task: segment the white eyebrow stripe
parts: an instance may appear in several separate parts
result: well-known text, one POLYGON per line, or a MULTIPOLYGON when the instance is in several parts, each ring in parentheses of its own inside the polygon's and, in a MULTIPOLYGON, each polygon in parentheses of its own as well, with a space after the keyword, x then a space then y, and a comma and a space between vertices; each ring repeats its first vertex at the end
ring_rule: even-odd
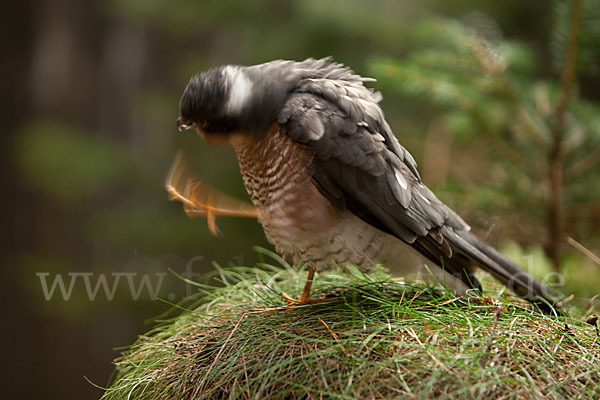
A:
POLYGON ((232 66, 228 66, 223 70, 226 73, 229 86, 229 97, 226 106, 226 111, 230 114, 239 114, 247 102, 252 92, 252 83, 249 79, 239 67, 232 66))

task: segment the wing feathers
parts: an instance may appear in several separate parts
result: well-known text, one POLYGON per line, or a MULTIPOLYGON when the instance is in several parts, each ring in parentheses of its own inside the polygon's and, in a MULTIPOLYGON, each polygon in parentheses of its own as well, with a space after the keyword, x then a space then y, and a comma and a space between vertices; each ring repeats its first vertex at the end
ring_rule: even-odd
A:
POLYGON ((471 229, 456 213, 441 202, 421 181, 414 158, 396 139, 377 104, 382 96, 363 86, 364 79, 339 64, 324 64, 323 71, 315 72, 306 79, 301 79, 288 99, 278 118, 281 131, 292 139, 309 147, 313 152, 313 179, 321 192, 336 207, 348 209, 368 223, 408 243, 435 263, 472 287, 481 288, 471 273, 474 261, 505 282, 515 281, 515 291, 532 301, 536 296, 550 299, 549 295, 542 293, 547 288, 494 250, 467 232, 471 229), (534 287, 535 297, 523 292, 524 287, 534 287))
MULTIPOLYGON (((408 188, 408 183, 400 171, 394 169, 386 174, 387 182, 390 189, 394 195, 395 199, 399 202, 402 207, 406 209, 410 206, 412 198, 411 192, 408 188)), ((389 204, 393 206, 393 202, 389 204)))

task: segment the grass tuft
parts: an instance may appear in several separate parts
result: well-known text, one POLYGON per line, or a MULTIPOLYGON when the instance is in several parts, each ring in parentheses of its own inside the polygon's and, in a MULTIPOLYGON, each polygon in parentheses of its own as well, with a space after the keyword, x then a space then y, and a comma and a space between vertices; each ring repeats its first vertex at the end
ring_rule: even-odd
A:
POLYGON ((306 275, 284 264, 284 268, 263 264, 253 268, 233 267, 218 271, 221 288, 197 284, 199 292, 185 308, 189 310, 163 322, 136 342, 116 362, 116 378, 101 399, 177 399, 224 398, 256 399, 275 398, 451 398, 558 398, 571 397, 596 398, 600 396, 600 341, 593 327, 577 319, 542 314, 523 301, 501 294, 498 301, 456 298, 451 294, 422 285, 403 284, 379 269, 367 276, 355 270, 331 272, 317 277, 313 293, 330 295, 329 301, 303 306, 285 307, 279 293, 300 294, 306 275))

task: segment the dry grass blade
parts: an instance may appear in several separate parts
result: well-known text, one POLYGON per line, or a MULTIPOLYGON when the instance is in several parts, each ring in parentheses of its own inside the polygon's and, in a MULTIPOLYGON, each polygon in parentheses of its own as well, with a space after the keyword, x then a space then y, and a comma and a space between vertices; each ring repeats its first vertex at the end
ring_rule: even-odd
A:
POLYGON ((567 241, 568 243, 579 251, 586 256, 595 263, 599 265, 600 265, 600 257, 595 254, 584 246, 572 238, 568 236, 567 241))

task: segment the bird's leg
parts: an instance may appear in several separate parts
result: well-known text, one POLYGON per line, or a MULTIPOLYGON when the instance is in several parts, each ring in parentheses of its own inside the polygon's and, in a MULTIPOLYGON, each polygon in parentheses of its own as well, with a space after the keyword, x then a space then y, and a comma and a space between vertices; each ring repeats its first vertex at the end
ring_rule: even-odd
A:
POLYGON ((283 292, 282 296, 290 305, 303 304, 307 304, 322 301, 326 299, 324 296, 315 298, 310 295, 312 285, 314 277, 315 271, 311 265, 308 270, 308 276, 303 290, 301 295, 299 299, 293 299, 284 293, 283 292))
POLYGON ((166 181, 165 187, 169 194, 171 199, 182 202, 184 206, 184 210, 188 216, 192 217, 201 216, 206 216, 210 232, 214 235, 218 235, 219 231, 216 222, 216 216, 223 215, 230 216, 251 217, 258 218, 258 210, 252 205, 227 195, 208 185, 201 181, 196 175, 188 163, 184 160, 183 156, 180 152, 174 161, 166 181))
POLYGON ((300 299, 299 297, 299 302, 304 303, 309 302, 307 301, 311 298, 310 294, 315 272, 313 267, 309 267, 308 274, 308 276, 303 290, 300 299))

